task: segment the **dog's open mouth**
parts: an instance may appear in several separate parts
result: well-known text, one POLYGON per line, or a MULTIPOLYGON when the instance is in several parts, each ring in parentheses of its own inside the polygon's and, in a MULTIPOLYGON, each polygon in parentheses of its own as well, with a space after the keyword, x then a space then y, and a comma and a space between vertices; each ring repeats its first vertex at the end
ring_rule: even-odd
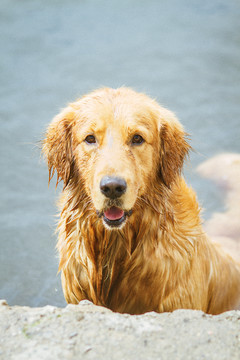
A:
POLYGON ((113 206, 103 212, 103 219, 106 223, 108 225, 112 227, 117 227, 121 225, 125 221, 126 217, 126 215, 124 211, 117 207, 113 206))
POLYGON ((103 220, 108 226, 113 227, 119 227, 125 222, 126 218, 126 217, 131 215, 132 211, 125 211, 120 208, 115 206, 112 206, 110 207, 102 212, 103 213, 98 213, 99 217, 103 216, 103 220))

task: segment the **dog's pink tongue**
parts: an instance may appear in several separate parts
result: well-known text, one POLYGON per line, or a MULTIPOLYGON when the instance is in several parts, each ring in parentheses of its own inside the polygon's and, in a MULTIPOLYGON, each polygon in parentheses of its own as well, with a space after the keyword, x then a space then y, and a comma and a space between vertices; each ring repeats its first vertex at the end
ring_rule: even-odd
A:
POLYGON ((114 206, 110 208, 105 211, 104 212, 105 217, 110 220, 117 220, 123 217, 124 213, 125 212, 121 209, 117 207, 114 206))

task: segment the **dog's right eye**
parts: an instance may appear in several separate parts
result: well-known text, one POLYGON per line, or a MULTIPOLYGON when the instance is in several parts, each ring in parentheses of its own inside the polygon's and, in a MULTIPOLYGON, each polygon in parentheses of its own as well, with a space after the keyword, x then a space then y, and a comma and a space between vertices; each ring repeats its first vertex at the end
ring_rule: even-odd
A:
POLYGON ((94 135, 88 135, 85 139, 84 141, 88 144, 92 144, 96 143, 96 139, 94 135))
POLYGON ((144 141, 143 137, 141 135, 137 134, 135 134, 132 139, 131 142, 132 145, 141 145, 144 141))

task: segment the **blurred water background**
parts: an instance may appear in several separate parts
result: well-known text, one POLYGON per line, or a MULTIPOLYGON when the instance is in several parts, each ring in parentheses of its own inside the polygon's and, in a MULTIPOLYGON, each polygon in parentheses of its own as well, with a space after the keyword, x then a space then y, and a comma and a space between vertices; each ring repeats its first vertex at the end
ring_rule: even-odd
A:
POLYGON ((176 113, 191 136, 191 144, 197 152, 191 154, 191 165, 186 165, 185 174, 188 182, 194 187, 205 210, 204 218, 209 218, 212 212, 223 207, 221 193, 210 182, 199 177, 194 170, 198 164, 211 156, 221 152, 240 152, 240 3, 236 0, 197 0, 113 0, 109 1, 87 0, 53 0, 49 1, 31 0, 1 0, 0 5, 0 130, 0 162, 0 298, 5 298, 9 304, 40 306, 47 304, 64 306, 65 302, 62 293, 60 279, 57 275, 58 261, 55 250, 55 202, 57 193, 53 184, 48 188, 48 175, 46 166, 40 159, 40 151, 36 145, 41 138, 48 123, 56 113, 70 101, 100 86, 118 87, 124 85, 145 92, 176 113))

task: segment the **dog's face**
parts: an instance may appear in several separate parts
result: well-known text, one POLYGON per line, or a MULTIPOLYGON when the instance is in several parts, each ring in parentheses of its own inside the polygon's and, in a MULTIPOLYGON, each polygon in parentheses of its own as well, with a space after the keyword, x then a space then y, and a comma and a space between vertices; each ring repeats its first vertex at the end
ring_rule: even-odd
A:
POLYGON ((92 97, 86 100, 87 112, 85 107, 83 112, 79 111, 79 121, 77 121, 74 132, 77 146, 74 153, 77 166, 84 180, 87 193, 91 198, 95 208, 99 215, 103 217, 104 224, 111 227, 118 227, 124 224, 128 215, 130 215, 136 201, 137 197, 143 195, 152 173, 154 172, 154 153, 156 158, 158 143, 154 134, 158 133, 157 123, 154 119, 150 119, 145 107, 138 101, 130 101, 125 97, 117 97, 110 100, 107 96, 100 99, 92 97))
POLYGON ((157 181, 170 188, 172 182, 181 169, 184 157, 189 147, 184 138, 183 129, 172 113, 162 108, 146 96, 125 88, 115 90, 111 89, 98 90, 74 103, 57 116, 49 127, 43 149, 48 158, 49 170, 56 169, 59 177, 64 180, 65 186, 75 177, 74 183, 81 179, 81 184, 91 200, 96 211, 106 227, 113 229, 122 227, 130 216, 138 199, 144 196, 153 182, 157 181))

